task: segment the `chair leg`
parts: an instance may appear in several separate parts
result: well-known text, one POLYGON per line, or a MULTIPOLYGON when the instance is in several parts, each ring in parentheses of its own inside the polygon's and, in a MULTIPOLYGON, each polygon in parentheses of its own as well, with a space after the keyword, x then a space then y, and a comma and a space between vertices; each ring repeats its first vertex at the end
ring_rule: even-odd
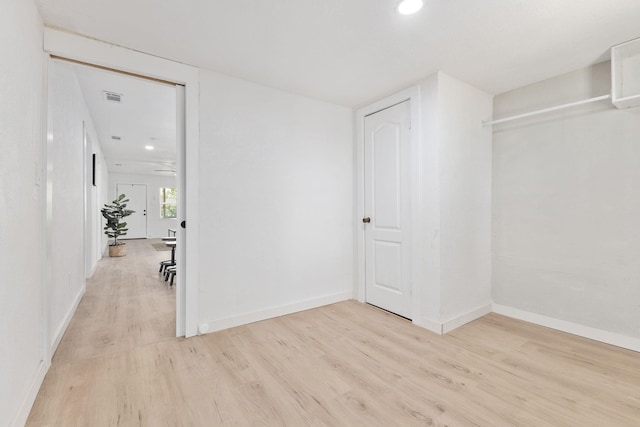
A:
POLYGON ((160 264, 159 273, 161 273, 165 270, 170 266, 175 265, 175 263, 170 260, 164 260, 166 261, 161 261, 160 264))
POLYGON ((175 268, 173 265, 169 266, 174 268, 169 268, 168 266, 165 270, 164 277, 165 281, 168 281, 170 275, 176 274, 175 273, 175 268))

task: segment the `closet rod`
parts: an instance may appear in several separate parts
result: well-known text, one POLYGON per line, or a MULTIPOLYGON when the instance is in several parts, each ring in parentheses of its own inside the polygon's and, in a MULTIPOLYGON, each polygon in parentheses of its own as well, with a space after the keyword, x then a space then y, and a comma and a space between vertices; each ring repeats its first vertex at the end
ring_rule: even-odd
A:
POLYGON ((590 103, 597 102, 603 100, 610 99, 612 94, 608 94, 588 99, 575 102, 552 107, 518 115, 491 121, 483 122, 483 127, 487 126, 506 122, 514 120, 537 115, 545 113, 569 108, 590 103))

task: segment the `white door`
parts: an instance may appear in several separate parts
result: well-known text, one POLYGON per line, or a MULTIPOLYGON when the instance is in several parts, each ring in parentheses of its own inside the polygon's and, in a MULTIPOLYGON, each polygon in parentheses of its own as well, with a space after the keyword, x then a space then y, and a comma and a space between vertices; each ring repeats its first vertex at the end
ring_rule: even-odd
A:
POLYGON ((127 204, 127 208, 136 211, 131 215, 123 219, 127 224, 127 235, 122 237, 124 239, 147 238, 147 186, 144 184, 117 184, 117 198, 120 194, 124 194, 130 200, 127 204))
POLYGON ((407 318, 411 318, 410 249, 409 245, 410 201, 410 102, 406 101, 394 106, 365 117, 364 136, 364 184, 365 206, 363 222, 365 226, 365 300, 369 303, 407 318))

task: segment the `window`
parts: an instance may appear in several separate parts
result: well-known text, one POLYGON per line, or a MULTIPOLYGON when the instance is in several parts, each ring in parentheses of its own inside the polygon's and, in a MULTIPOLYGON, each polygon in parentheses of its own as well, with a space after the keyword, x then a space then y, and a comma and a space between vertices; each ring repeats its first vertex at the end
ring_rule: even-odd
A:
POLYGON ((177 204, 176 189, 174 188, 170 188, 160 187, 160 218, 176 218, 177 207, 176 204, 177 204))

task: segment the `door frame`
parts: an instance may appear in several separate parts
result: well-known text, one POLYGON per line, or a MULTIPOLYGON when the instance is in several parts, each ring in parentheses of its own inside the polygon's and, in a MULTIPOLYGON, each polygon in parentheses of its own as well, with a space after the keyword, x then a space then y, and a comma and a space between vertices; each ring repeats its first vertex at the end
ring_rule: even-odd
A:
POLYGON ((412 300, 412 323, 420 326, 422 309, 421 298, 421 287, 419 281, 420 242, 418 238, 419 234, 420 168, 420 136, 421 132, 420 111, 420 87, 416 85, 361 108, 356 111, 356 173, 355 234, 355 241, 356 255, 355 259, 356 283, 355 295, 359 302, 366 302, 365 282, 366 278, 365 227, 362 221, 365 208, 364 156, 365 138, 364 126, 366 117, 375 113, 409 100, 411 125, 410 146, 411 158, 410 169, 410 188, 411 202, 409 244, 411 255, 410 275, 412 300))
POLYGON ((184 268, 178 270, 178 278, 176 286, 176 336, 192 337, 198 334, 197 317, 198 304, 199 246, 199 237, 197 231, 199 211, 199 164, 198 160, 199 142, 199 73, 198 68, 78 35, 49 28, 44 28, 44 51, 48 55, 109 69, 118 72, 132 74, 184 86, 184 107, 185 111, 184 130, 184 144, 178 144, 177 150, 184 160, 184 167, 177 162, 177 172, 185 185, 185 202, 181 209, 179 222, 183 220, 192 225, 193 232, 187 234, 186 230, 179 227, 177 253, 178 259, 185 259, 184 268), (186 261, 185 253, 190 255, 186 261))

